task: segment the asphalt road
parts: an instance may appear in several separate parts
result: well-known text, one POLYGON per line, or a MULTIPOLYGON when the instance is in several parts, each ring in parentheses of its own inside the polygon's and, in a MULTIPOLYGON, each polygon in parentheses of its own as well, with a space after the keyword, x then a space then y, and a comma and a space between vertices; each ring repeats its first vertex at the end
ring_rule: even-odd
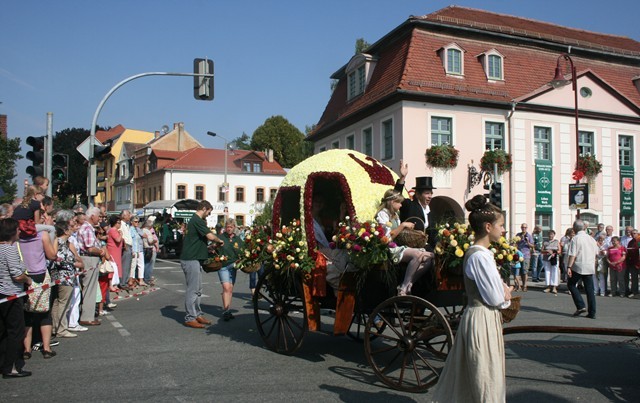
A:
MULTIPOLYGON (((429 392, 421 394, 404 393, 387 388, 376 378, 365 357, 363 345, 346 337, 337 337, 324 333, 307 333, 301 348, 294 356, 279 355, 265 348, 257 332, 250 301, 248 275, 239 272, 233 303, 236 319, 224 323, 220 306, 220 285, 216 274, 205 274, 203 309, 214 323, 205 330, 184 328, 184 277, 177 261, 159 261, 155 272, 157 288, 142 295, 119 299, 117 309, 102 319, 102 326, 92 327, 75 339, 62 339, 55 358, 45 360, 37 352, 25 366, 35 374, 25 379, 0 380, 2 401, 27 401, 70 402, 99 401, 264 402, 287 401, 398 402, 429 401, 429 392)), ((637 401, 640 397, 640 344, 630 338, 579 334, 526 333, 506 336, 507 402, 578 402, 637 401)), ((531 284, 528 292, 523 294, 523 309, 511 326, 538 325, 576 326, 627 329, 640 329, 640 299, 598 297, 598 320, 571 317, 575 308, 562 287, 558 296, 541 293, 542 288, 531 284)), ((333 318, 325 316, 322 323, 329 325, 333 318)))

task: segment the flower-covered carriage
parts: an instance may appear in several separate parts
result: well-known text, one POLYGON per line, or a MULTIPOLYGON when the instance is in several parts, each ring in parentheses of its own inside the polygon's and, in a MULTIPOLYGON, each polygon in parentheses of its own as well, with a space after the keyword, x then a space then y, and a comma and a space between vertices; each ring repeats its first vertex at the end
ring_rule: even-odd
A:
POLYGON ((352 150, 330 150, 311 157, 292 168, 283 181, 274 202, 272 226, 273 234, 246 254, 256 257, 260 254, 266 267, 258 282, 253 300, 255 318, 259 332, 267 347, 279 353, 292 354, 300 347, 306 331, 319 331, 330 318, 323 321, 320 315, 321 309, 335 310, 333 335, 345 334, 364 342, 367 359, 380 380, 393 388, 410 391, 423 391, 435 384, 453 341, 453 331, 450 325, 463 309, 463 290, 446 290, 439 288, 434 276, 424 276, 424 280, 415 284, 411 296, 395 296, 402 269, 390 264, 387 242, 383 229, 371 220, 385 191, 394 186, 397 177, 393 171, 373 158, 352 150), (332 269, 345 255, 347 261, 338 272, 338 280, 332 283, 332 269), (328 233, 320 235, 317 231, 329 227, 328 233), (326 264, 325 251, 331 262, 326 264), (334 255, 332 251, 343 251, 334 255))

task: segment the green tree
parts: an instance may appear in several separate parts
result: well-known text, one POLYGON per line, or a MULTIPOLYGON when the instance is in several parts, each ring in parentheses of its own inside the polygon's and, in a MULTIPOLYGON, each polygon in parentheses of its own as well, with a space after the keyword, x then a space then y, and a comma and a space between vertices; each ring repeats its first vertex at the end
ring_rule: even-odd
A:
POLYGON ((274 199, 267 201, 261 211, 258 212, 253 220, 253 226, 266 226, 271 227, 271 223, 273 214, 273 207, 274 199))
POLYGON ((234 144, 235 142, 235 148, 241 150, 251 150, 251 139, 244 131, 243 134, 232 141, 234 144))
POLYGON ((17 185, 15 181, 16 175, 16 161, 24 157, 18 153, 21 151, 20 138, 10 139, 6 139, 0 132, 0 189, 3 193, 0 196, 0 203, 12 203, 17 195, 17 185))
POLYGON ((274 153, 274 158, 282 167, 292 167, 307 157, 306 151, 307 147, 304 143, 305 137, 303 133, 282 116, 278 115, 266 119, 264 123, 255 130, 252 136, 251 143, 251 149, 258 151, 263 151, 267 149, 272 149, 274 153))
POLYGON ((370 47, 370 44, 363 38, 358 38, 355 43, 355 53, 356 55, 362 53, 368 48, 370 47))

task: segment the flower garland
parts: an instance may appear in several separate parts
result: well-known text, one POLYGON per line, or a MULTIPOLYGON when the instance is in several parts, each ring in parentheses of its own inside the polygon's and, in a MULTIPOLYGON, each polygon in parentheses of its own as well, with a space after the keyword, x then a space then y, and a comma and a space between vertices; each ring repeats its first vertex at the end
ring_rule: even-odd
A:
POLYGON ((495 163, 497 166, 498 174, 501 174, 505 172, 510 170, 512 166, 512 158, 511 154, 501 149, 497 148, 493 150, 486 150, 483 155, 480 162, 481 169, 486 172, 493 172, 495 163))
POLYGON ((426 150, 425 156, 427 165, 433 168, 453 169, 457 167, 459 152, 456 148, 451 145, 445 143, 441 145, 434 145, 426 150))
POLYGON ((360 270, 368 270, 373 267, 385 264, 389 261, 391 255, 389 248, 397 246, 386 236, 385 228, 375 221, 370 221, 360 222, 355 218, 351 219, 348 215, 344 221, 339 223, 337 234, 332 237, 331 248, 345 249, 349 255, 350 260, 353 265, 360 270))
POLYGON ((594 155, 588 153, 585 155, 579 154, 576 164, 576 169, 574 172, 573 176, 575 180, 580 180, 584 176, 590 179, 594 178, 602 172, 602 164, 596 159, 594 155))
POLYGON ((267 253, 267 246, 271 237, 268 230, 265 226, 256 226, 251 228, 245 236, 243 249, 239 251, 237 260, 235 263, 236 267, 240 269, 252 267, 256 265, 260 265, 266 259, 265 255, 267 253))

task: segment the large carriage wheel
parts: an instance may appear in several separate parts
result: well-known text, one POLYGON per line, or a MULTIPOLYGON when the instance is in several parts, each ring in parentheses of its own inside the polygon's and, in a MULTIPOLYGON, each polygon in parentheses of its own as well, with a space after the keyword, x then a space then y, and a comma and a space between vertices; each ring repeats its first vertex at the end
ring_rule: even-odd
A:
POLYGON ((264 342, 269 349, 278 353, 290 355, 297 351, 301 345, 304 335, 307 330, 307 314, 304 302, 304 295, 301 281, 298 276, 289 277, 285 274, 276 271, 272 268, 268 268, 259 279, 253 296, 254 314, 258 330, 264 342))
POLYGON ((453 343, 453 334, 445 317, 434 305, 423 299, 413 296, 400 296, 391 298, 380 304, 370 315, 370 322, 377 317, 385 323, 386 327, 383 332, 377 333, 377 338, 372 341, 369 332, 371 322, 365 330, 365 354, 377 377, 385 384, 395 389, 412 392, 425 391, 436 383, 443 368, 448 353, 453 343))
POLYGON ((378 334, 382 332, 386 326, 383 321, 378 319, 369 321, 369 314, 362 312, 358 312, 356 311, 353 316, 347 335, 349 337, 359 342, 364 341, 367 326, 370 326, 368 335, 365 337, 369 337, 372 339, 376 338, 378 334))

